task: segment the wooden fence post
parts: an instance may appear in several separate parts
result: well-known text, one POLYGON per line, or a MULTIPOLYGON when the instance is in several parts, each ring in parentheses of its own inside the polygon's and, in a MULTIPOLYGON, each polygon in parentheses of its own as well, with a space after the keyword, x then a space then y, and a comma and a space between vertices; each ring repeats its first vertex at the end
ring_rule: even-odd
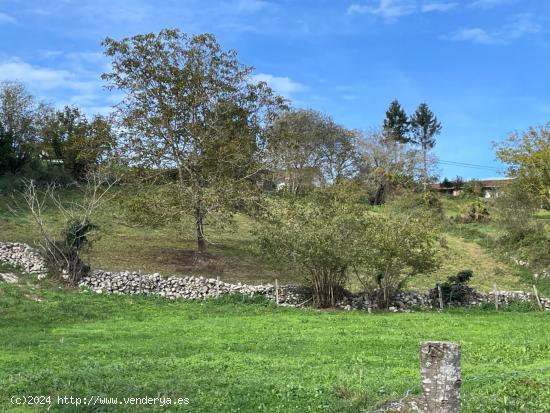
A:
POLYGON ((219 298, 220 294, 220 278, 221 277, 217 276, 216 281, 216 297, 219 298))
POLYGON ((538 305, 540 310, 543 311, 544 311, 544 308, 541 301, 539 296, 538 291, 535 285, 533 285, 534 294, 536 299, 536 301, 538 305))
POLYGON ((493 290, 495 306, 495 308, 498 312, 499 306, 499 295, 497 289, 496 282, 493 286, 493 290))
POLYGON ((275 282, 275 299, 277 306, 279 303, 279 293, 278 280, 276 277, 275 282))
POLYGON ((460 390, 461 382, 460 359, 460 346, 457 344, 446 342, 429 341, 421 343, 420 354, 420 358, 422 381, 422 405, 424 413, 460 413, 460 390))

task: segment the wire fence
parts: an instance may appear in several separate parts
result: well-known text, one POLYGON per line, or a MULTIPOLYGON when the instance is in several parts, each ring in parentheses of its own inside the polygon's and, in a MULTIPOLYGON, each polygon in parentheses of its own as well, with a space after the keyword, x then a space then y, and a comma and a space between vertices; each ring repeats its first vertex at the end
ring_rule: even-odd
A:
MULTIPOLYGON (((511 371, 495 374, 487 374, 476 376, 463 376, 461 382, 462 387, 461 398, 461 404, 463 408, 468 408, 475 404, 476 406, 473 411, 485 412, 484 407, 481 402, 494 402, 497 395, 493 394, 487 395, 483 395, 471 390, 469 385, 474 385, 485 382, 511 381, 522 378, 540 378, 548 373, 548 380, 550 380, 550 366, 543 367, 511 371)), ((422 388, 421 384, 415 384, 404 391, 399 398, 378 408, 360 411, 362 413, 369 413, 422 412, 419 402, 422 388)), ((515 404, 523 406, 529 401, 507 397, 506 403, 515 404)), ((517 411, 538 413, 540 412, 526 409, 517 411)), ((546 402, 550 405, 550 399, 546 402)))

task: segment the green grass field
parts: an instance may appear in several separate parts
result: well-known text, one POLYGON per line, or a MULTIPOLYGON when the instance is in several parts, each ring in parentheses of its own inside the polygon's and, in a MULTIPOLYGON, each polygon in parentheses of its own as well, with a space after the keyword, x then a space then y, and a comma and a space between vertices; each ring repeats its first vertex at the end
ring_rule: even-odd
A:
POLYGON ((104 296, 62 289, 54 284, 37 286, 35 279, 23 277, 22 286, 0 284, 0 410, 7 412, 29 412, 37 409, 10 404, 11 396, 34 395, 52 396, 51 411, 76 412, 144 412, 157 411, 206 412, 365 412, 401 398, 410 391, 412 398, 419 394, 419 343, 424 340, 450 340, 462 344, 463 412, 550 412, 550 314, 536 312, 452 311, 441 313, 376 314, 277 308, 261 300, 236 298, 217 301, 177 302, 153 298, 104 296), (57 406, 57 396, 154 397, 189 398, 190 405, 166 408, 146 406, 57 406))

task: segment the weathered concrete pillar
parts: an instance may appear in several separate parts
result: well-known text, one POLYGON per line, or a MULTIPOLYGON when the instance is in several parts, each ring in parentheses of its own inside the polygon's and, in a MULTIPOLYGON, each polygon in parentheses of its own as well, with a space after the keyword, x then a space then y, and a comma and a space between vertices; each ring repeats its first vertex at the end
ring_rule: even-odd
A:
POLYGON ((422 406, 424 413, 460 413, 460 388, 461 384, 460 361, 460 345, 447 342, 421 342, 420 358, 422 379, 422 406))

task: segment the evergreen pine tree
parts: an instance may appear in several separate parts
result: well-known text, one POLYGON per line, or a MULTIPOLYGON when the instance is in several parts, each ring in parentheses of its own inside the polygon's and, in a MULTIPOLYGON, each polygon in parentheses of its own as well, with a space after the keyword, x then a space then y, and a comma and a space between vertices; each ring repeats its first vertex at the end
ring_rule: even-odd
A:
POLYGON ((434 147, 435 143, 435 137, 440 133, 442 128, 441 124, 426 103, 421 103, 410 120, 411 135, 411 142, 421 147, 423 158, 423 169, 424 187, 426 188, 429 180, 428 173, 428 165, 427 157, 428 151, 434 147))
POLYGON ((410 127, 408 117, 398 101, 399 100, 393 100, 386 112, 386 117, 384 120, 383 127, 385 135, 390 140, 401 143, 407 143, 411 140, 408 135, 410 127))

